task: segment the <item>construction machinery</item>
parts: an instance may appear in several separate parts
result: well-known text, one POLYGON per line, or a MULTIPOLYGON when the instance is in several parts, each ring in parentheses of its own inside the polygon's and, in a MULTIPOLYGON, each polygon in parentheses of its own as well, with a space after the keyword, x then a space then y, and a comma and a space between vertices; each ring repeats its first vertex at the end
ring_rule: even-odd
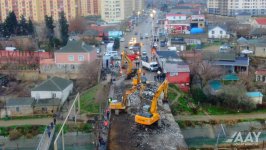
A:
POLYGON ((119 102, 116 100, 111 100, 113 101, 109 104, 109 108, 112 110, 114 110, 116 115, 118 115, 120 111, 124 111, 125 110, 129 113, 130 110, 126 108, 129 108, 127 107, 128 105, 128 96, 135 92, 138 89, 136 88, 138 87, 134 86, 129 90, 127 90, 123 95, 122 100, 123 101, 119 102))
POLYGON ((130 109, 127 109, 128 103, 128 96, 130 95, 140 88, 140 90, 142 90, 146 87, 145 86, 141 84, 141 76, 142 72, 141 69, 139 69, 137 75, 137 77, 132 80, 132 87, 131 89, 126 91, 123 95, 122 100, 121 102, 116 101, 118 100, 114 100, 110 103, 109 107, 111 110, 115 110, 115 114, 118 115, 120 111, 125 110, 129 113, 130 109))
POLYGON ((168 81, 166 79, 159 87, 155 93, 152 99, 151 104, 152 105, 147 105, 143 106, 143 112, 139 114, 135 115, 135 122, 142 125, 151 125, 156 122, 158 121, 159 123, 160 119, 160 116, 157 110, 158 100, 159 99, 162 92, 164 93, 164 100, 168 99, 167 98, 168 85, 168 81))
POLYGON ((125 63, 126 61, 128 65, 127 68, 126 75, 127 75, 126 79, 130 79, 136 75, 137 70, 134 68, 133 67, 133 63, 132 61, 136 58, 132 57, 130 58, 126 53, 125 51, 122 51, 121 55, 122 55, 121 65, 123 69, 125 65, 125 63))

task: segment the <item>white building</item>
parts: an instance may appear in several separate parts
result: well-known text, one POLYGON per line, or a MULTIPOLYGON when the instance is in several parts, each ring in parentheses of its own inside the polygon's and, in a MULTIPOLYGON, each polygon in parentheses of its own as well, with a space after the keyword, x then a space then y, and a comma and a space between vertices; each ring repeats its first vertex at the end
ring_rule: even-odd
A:
POLYGON ((232 16, 235 16, 243 14, 247 14, 251 15, 256 16, 266 15, 266 1, 264 0, 208 0, 207 6, 208 10, 209 13, 216 14, 232 16))
POLYGON ((132 15, 133 11, 133 1, 131 0, 101 0, 101 15, 102 19, 108 23, 117 23, 121 22, 121 21, 126 19, 132 15))
POLYGON ((251 101, 252 103, 257 104, 262 104, 262 102, 263 96, 261 92, 247 92, 246 95, 251 101))
POLYGON ((230 34, 227 33, 227 31, 219 26, 215 26, 215 27, 209 29, 208 34, 208 38, 219 39, 225 39, 223 38, 227 39, 230 38, 230 34))
POLYGON ((37 100, 55 99, 56 98, 61 100, 61 104, 63 104, 67 99, 70 94, 73 90, 73 82, 70 80, 65 79, 57 77, 53 77, 44 81, 40 84, 31 90, 31 97, 37 100))

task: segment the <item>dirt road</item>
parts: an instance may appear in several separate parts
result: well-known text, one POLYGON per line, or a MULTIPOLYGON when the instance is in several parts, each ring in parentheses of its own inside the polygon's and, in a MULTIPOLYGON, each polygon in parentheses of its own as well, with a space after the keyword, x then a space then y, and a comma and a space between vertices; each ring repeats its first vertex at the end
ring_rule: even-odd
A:
POLYGON ((253 113, 249 114, 237 114, 221 115, 191 115, 187 116, 181 115, 175 116, 175 120, 181 120, 197 121, 201 121, 218 120, 232 120, 247 119, 245 120, 252 119, 266 119, 266 113, 253 113))
POLYGON ((0 126, 3 127, 14 126, 14 125, 18 126, 23 125, 48 125, 52 120, 53 122, 53 118, 39 118, 37 119, 30 119, 14 120, 10 120, 6 121, 2 120, 0 122, 0 126))

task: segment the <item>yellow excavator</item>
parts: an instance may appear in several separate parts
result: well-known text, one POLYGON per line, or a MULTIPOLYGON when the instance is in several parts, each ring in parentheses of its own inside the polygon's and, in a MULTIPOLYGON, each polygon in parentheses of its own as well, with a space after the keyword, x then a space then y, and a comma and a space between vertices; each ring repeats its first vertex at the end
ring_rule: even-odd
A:
POLYGON ((147 105, 143 106, 143 112, 140 114, 135 115, 135 122, 142 125, 152 125, 154 123, 158 121, 159 122, 160 120, 160 116, 157 110, 158 100, 159 99, 162 92, 164 93, 164 100, 168 99, 167 98, 168 86, 168 82, 166 79, 159 87, 155 93, 151 102, 151 106, 147 105))
POLYGON ((126 91, 123 95, 122 101, 120 102, 116 101, 118 100, 114 100, 109 104, 109 108, 112 110, 115 110, 115 114, 117 114, 118 115, 120 111, 124 110, 128 111, 127 112, 131 111, 129 110, 130 109, 126 110, 127 108, 128 100, 128 96, 135 92, 137 89, 138 91, 138 89, 140 85, 140 90, 142 90, 146 87, 145 86, 141 84, 141 77, 142 73, 141 69, 139 69, 137 75, 137 76, 135 79, 134 77, 132 83, 132 87, 131 89, 126 91))
POLYGON ((137 70, 133 68, 133 64, 132 60, 128 57, 125 51, 122 51, 121 53, 122 57, 121 64, 122 68, 124 68, 125 64, 126 61, 128 65, 127 68, 126 75, 127 75, 126 79, 130 79, 136 75, 137 70))

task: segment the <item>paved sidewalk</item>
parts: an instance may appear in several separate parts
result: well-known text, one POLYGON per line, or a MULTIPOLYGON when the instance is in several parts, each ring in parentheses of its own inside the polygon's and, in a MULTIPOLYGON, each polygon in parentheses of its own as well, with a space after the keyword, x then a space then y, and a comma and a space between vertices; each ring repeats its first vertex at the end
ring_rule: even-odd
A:
POLYGON ((175 120, 182 120, 197 121, 201 121, 218 120, 232 120, 247 119, 245 120, 252 119, 265 119, 266 121, 266 113, 256 113, 244 114, 238 113, 240 114, 236 114, 220 115, 187 115, 189 116, 179 115, 175 116, 175 120))
POLYGON ((46 125, 50 124, 50 122, 54 119, 52 118, 38 118, 34 119, 28 119, 14 120, 10 120, 6 121, 2 120, 0 122, 0 126, 3 127, 13 126, 16 125, 16 126, 23 125, 46 125))

